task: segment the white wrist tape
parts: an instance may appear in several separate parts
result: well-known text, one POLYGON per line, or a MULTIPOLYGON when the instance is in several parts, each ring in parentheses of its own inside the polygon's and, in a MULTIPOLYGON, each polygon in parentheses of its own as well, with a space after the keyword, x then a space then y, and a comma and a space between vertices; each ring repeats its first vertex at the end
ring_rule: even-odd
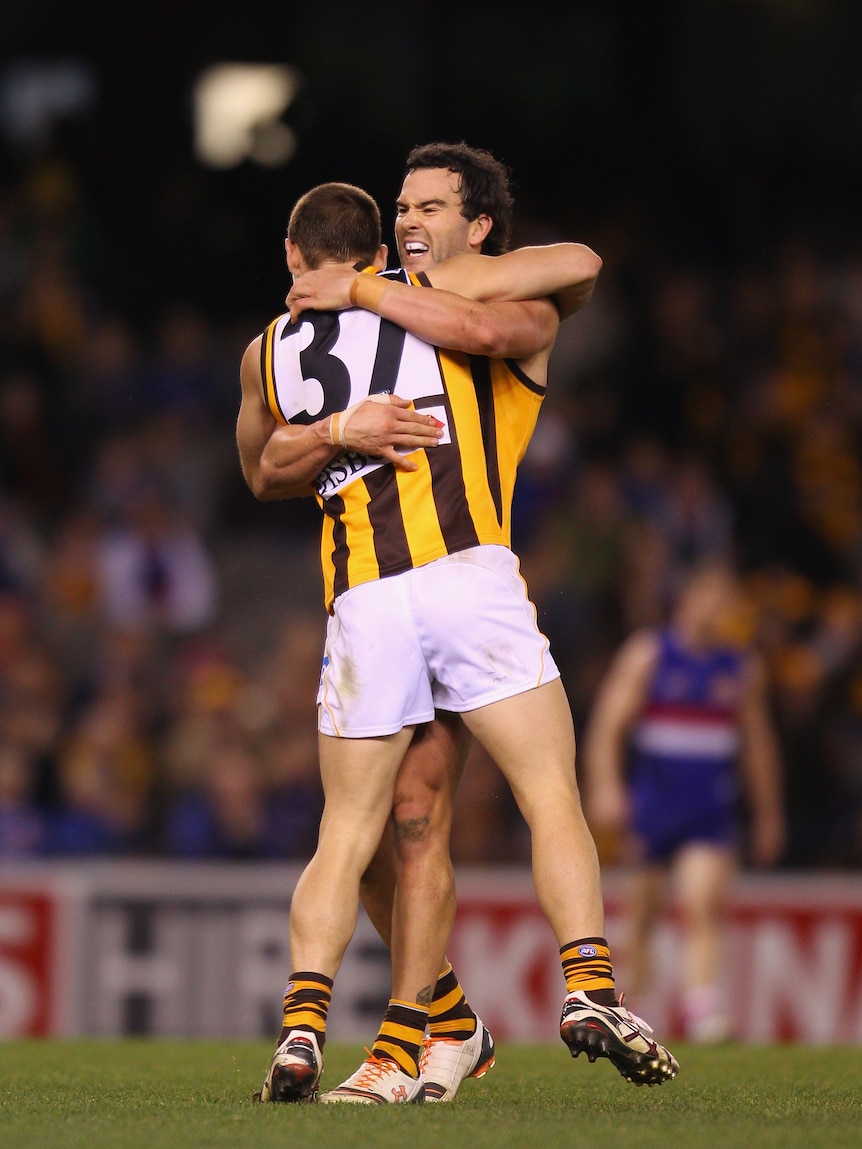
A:
POLYGON ((333 446, 338 445, 347 450, 346 431, 348 423, 358 408, 365 402, 389 403, 389 394, 373 394, 348 407, 345 411, 335 413, 331 416, 330 425, 330 441, 333 446))

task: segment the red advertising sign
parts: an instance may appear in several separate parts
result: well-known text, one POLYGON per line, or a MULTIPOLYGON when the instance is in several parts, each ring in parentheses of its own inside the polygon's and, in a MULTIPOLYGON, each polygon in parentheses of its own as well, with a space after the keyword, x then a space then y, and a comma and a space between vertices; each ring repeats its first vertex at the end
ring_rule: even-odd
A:
POLYGON ((53 988, 53 965, 60 957, 55 948, 56 916, 56 899, 47 891, 21 891, 0 889, 0 1037, 37 1036, 52 1032, 54 1011, 53 988))

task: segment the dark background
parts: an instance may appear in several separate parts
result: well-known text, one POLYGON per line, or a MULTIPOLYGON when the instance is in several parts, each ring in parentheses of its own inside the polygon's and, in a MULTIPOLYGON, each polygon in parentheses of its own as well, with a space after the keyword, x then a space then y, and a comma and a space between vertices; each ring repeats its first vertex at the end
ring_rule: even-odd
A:
MULTIPOLYGON (((283 288, 279 241, 293 199, 318 181, 341 178, 364 186, 387 207, 397 192, 408 147, 436 138, 465 140, 492 150, 513 168, 520 215, 565 235, 589 240, 610 222, 636 239, 642 218, 660 226, 660 243, 649 258, 725 261, 741 254, 762 255, 776 229, 798 229, 836 247, 858 242, 858 201, 862 124, 858 60, 862 37, 862 5, 825 0, 710 0, 621 4, 602 0, 526 5, 517 3, 279 4, 251 0, 244 4, 117 5, 37 1, 5 6, 0 21, 0 58, 80 58, 92 66, 98 81, 94 112, 56 127, 52 146, 77 162, 103 238, 101 276, 114 297, 148 316, 156 299, 191 297, 217 310, 270 309, 283 288), (191 88, 196 75, 213 61, 289 62, 304 74, 303 89, 284 117, 298 134, 298 151, 289 166, 273 173, 249 163, 229 172, 205 171, 192 160, 191 88)), ((15 172, 33 156, 5 148, 4 169, 15 172)))

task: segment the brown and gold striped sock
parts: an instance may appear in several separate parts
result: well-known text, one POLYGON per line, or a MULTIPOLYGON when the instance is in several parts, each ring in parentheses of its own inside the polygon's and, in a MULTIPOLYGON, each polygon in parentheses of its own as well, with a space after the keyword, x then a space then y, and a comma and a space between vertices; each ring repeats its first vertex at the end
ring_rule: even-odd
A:
POLYGON ((285 989, 283 1008, 284 1013, 282 1027, 278 1041, 279 1045, 291 1030, 298 1029, 314 1032, 321 1050, 325 1042, 326 1020, 331 998, 333 980, 324 975, 313 972, 302 971, 293 973, 285 989))
POLYGON ((430 1037, 461 1041, 468 1040, 476 1032, 476 1015, 469 1005, 451 964, 447 962, 447 967, 438 979, 429 1009, 428 1025, 430 1037))
POLYGON ((560 955, 568 993, 583 991, 596 1004, 609 1006, 618 1004, 614 980, 614 971, 610 959, 610 951, 606 939, 597 937, 579 939, 561 947, 560 955))
POLYGON ((372 1056, 394 1060, 405 1073, 414 1078, 419 1077, 419 1060, 428 1015, 427 1010, 415 1004, 391 999, 373 1047, 371 1051, 372 1056))

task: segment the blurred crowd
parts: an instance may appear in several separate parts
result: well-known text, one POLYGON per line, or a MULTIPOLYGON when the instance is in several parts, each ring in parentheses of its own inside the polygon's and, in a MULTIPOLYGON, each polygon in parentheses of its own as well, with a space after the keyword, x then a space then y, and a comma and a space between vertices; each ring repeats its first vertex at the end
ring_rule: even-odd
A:
MULTIPOLYGON (((320 592, 314 504, 258 505, 241 482, 234 441, 240 353, 271 315, 217 321, 195 306, 169 304, 145 330, 95 287, 98 235, 73 168, 49 161, 0 186, 0 858, 154 855, 193 858, 306 858, 313 851, 321 805, 316 759, 315 697, 325 622, 320 592)), ((597 682, 619 643, 633 628, 662 621, 687 566, 712 555, 731 557, 742 572, 747 601, 738 621, 738 641, 754 643, 765 658, 784 764, 790 836, 784 866, 850 867, 862 863, 862 254, 849 248, 836 255, 797 235, 771 235, 756 260, 726 259, 714 267, 645 257, 650 245, 611 227, 590 240, 606 262, 589 310, 564 326, 552 362, 551 389, 521 473, 514 511, 514 544, 582 729, 597 682)), ((476 752, 463 784, 452 850, 457 862, 498 863, 529 859, 524 827, 493 764, 476 752)), ((533 240, 536 225, 525 221, 521 238, 533 240)))

